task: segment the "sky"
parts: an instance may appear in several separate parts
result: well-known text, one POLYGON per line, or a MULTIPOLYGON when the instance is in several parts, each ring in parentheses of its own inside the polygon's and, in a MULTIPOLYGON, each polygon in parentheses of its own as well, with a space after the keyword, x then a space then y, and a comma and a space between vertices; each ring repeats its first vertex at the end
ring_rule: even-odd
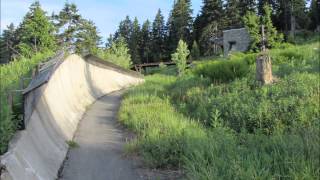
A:
MULTIPOLYGON (((120 21, 124 19, 127 14, 132 18, 137 17, 140 23, 140 24, 147 19, 153 21, 156 13, 159 8, 163 11, 162 12, 166 19, 169 13, 172 8, 174 0, 68 0, 69 3, 74 3, 78 6, 79 12, 84 18, 89 19, 95 22, 100 32, 100 35, 104 37, 104 39, 110 35, 108 34, 114 33, 116 30, 120 21)), ((1 0, 1 32, 8 25, 12 22, 16 26, 21 22, 24 16, 28 11, 29 7, 34 0, 1 0)), ((40 0, 41 7, 48 13, 46 14, 51 16, 52 12, 58 13, 63 7, 66 0, 40 0)), ((195 17, 201 8, 202 0, 192 0, 193 17, 194 15, 195 17)))

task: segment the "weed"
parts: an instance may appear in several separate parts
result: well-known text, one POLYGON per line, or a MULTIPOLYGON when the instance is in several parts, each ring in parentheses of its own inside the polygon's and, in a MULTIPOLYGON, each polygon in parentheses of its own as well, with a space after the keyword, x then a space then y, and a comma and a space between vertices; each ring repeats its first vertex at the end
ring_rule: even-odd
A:
POLYGON ((69 148, 73 149, 74 148, 78 148, 79 146, 80 145, 76 142, 72 140, 69 140, 65 142, 68 144, 69 148))

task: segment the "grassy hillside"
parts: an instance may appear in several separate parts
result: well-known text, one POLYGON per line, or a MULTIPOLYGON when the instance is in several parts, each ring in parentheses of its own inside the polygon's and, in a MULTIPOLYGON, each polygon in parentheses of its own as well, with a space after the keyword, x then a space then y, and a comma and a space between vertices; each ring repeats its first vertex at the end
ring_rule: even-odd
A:
POLYGON ((217 59, 198 63, 183 76, 178 78, 174 75, 165 75, 160 72, 146 77, 146 83, 132 89, 126 94, 119 112, 120 121, 138 134, 136 139, 127 146, 130 151, 140 154, 149 166, 157 168, 176 168, 184 170, 187 178, 192 179, 317 179, 320 175, 320 136, 320 122, 319 101, 320 97, 319 82, 319 41, 297 46, 286 45, 270 52, 273 62, 273 72, 278 80, 273 85, 261 86, 255 79, 255 54, 233 54, 229 60, 217 59))

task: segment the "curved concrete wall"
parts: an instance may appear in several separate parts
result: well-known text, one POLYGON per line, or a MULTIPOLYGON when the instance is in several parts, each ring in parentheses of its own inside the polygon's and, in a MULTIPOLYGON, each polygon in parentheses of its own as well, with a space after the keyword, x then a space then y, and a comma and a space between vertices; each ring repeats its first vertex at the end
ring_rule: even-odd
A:
POLYGON ((48 82, 29 92, 25 97, 25 108, 27 121, 26 129, 19 132, 11 143, 9 150, 1 159, 1 163, 5 165, 7 172, 6 178, 16 180, 53 180, 57 178, 58 171, 65 158, 68 148, 67 141, 72 139, 77 127, 79 121, 85 112, 87 107, 91 104, 98 98, 110 92, 118 90, 144 81, 142 77, 118 68, 107 63, 100 62, 94 57, 89 57, 85 60, 76 55, 69 55, 58 67, 51 76, 48 82))

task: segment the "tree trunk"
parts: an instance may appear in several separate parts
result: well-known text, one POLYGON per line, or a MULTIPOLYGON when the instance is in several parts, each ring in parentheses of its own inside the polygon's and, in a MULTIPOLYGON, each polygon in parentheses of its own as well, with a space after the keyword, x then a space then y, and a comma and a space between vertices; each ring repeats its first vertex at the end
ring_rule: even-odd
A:
POLYGON ((263 84, 269 84, 273 82, 272 70, 271 57, 267 55, 260 55, 262 56, 258 56, 256 60, 256 79, 259 81, 263 84))

